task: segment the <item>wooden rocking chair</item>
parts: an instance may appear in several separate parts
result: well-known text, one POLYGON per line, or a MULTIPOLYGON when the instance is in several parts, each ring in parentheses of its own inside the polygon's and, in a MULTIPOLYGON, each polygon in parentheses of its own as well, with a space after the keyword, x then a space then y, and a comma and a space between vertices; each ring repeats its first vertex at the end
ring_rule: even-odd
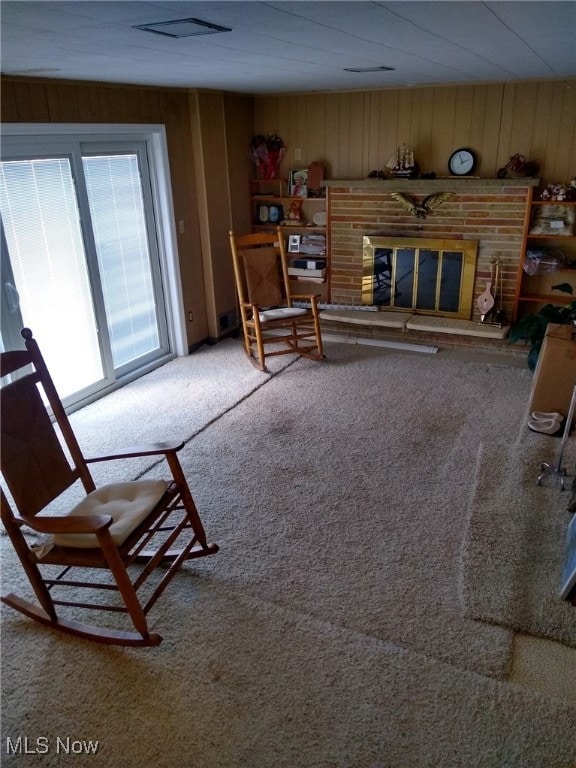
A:
POLYGON ((255 233, 237 237, 231 230, 230 239, 244 339, 244 347, 249 360, 259 370, 267 372, 266 357, 289 354, 296 354, 316 361, 324 358, 318 309, 318 295, 291 293, 287 259, 282 232, 279 227, 276 233, 255 233), (294 301, 301 301, 310 306, 294 307, 294 301))
POLYGON ((164 443, 135 447, 87 460, 82 453, 31 330, 22 329, 26 349, 1 353, 1 467, 7 491, 1 494, 1 519, 40 605, 13 594, 2 592, 1 601, 24 614, 55 629, 102 643, 130 646, 156 646, 163 640, 159 634, 149 632, 146 615, 185 560, 214 554, 219 547, 207 543, 204 529, 177 456, 184 443, 164 443), (110 484, 97 489, 87 464, 143 456, 164 456, 171 475, 169 480, 141 480, 110 484), (79 623, 80 609, 129 614, 134 630, 79 623), (47 507, 79 480, 86 495, 67 515, 51 514, 47 507), (153 573, 144 601, 138 593, 153 573), (34 542, 35 534, 48 536, 47 542, 34 542), (109 596, 108 600, 84 598, 92 594, 109 596), (61 615, 61 609, 67 606, 73 617, 61 615), (59 440, 56 423, 63 439, 59 440))

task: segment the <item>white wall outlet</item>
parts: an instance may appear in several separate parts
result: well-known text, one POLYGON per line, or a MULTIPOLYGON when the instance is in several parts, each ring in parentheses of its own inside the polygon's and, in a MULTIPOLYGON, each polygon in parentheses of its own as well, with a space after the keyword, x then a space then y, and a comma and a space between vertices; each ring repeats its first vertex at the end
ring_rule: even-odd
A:
POLYGON ((299 161, 302 159, 302 149, 300 148, 295 148, 294 151, 294 160, 299 161))

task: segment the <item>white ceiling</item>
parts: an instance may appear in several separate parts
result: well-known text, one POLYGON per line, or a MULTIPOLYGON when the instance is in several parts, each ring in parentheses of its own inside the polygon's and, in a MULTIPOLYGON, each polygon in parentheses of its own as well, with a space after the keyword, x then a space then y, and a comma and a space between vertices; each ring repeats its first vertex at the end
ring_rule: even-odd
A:
POLYGON ((574 77, 576 73, 576 2, 571 0, 475 2, 401 0, 386 2, 313 0, 277 2, 211 0, 207 2, 139 1, 89 1, 1 0, 1 66, 3 74, 145 85, 215 89, 252 94, 344 90, 574 77), (230 32, 175 39, 135 29, 135 25, 194 17, 231 28, 230 32), (365 67, 390 66, 395 71, 357 74, 343 71, 345 67, 365 67))

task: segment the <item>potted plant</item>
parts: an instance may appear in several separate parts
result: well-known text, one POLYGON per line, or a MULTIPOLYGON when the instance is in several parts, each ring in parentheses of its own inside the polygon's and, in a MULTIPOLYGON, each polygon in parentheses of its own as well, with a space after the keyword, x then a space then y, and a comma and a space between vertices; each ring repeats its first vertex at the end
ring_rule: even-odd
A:
MULTIPOLYGON (((529 345, 529 349, 527 362, 530 369, 534 372, 548 323, 563 324, 570 324, 576 321, 576 299, 564 305, 556 305, 549 303, 544 306, 537 312, 524 315, 514 324, 509 333, 509 341, 513 343, 524 340, 529 345)), ((573 287, 567 283, 563 283, 551 287, 554 290, 573 295, 573 287)))

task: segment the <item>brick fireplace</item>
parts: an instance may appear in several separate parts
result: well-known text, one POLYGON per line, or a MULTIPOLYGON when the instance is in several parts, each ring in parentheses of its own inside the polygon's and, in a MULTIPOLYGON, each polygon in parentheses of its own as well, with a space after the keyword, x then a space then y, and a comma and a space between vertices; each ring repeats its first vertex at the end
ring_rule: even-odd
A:
POLYGON ((531 188, 538 186, 538 179, 460 179, 449 178, 429 180, 332 180, 325 182, 327 189, 327 207, 331 261, 330 283, 331 301, 338 304, 362 304, 363 236, 371 236, 478 240, 478 253, 474 281, 471 320, 478 321, 481 316, 475 301, 485 290, 491 275, 491 261, 496 258, 500 260, 502 276, 502 305, 508 318, 512 317, 523 235, 531 194, 531 188), (391 196, 390 192, 400 192, 419 201, 425 196, 442 191, 452 192, 453 196, 436 208, 424 219, 419 219, 410 214, 391 196))

